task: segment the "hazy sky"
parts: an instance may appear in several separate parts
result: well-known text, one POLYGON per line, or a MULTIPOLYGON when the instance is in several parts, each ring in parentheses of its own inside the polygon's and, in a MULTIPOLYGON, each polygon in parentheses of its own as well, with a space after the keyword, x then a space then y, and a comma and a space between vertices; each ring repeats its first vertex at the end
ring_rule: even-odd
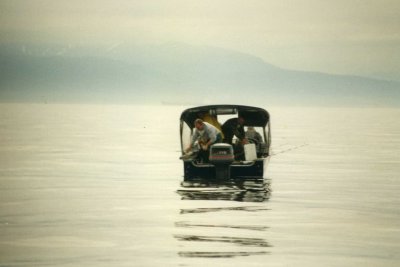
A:
POLYGON ((120 43, 158 44, 169 42, 181 42, 191 44, 216 46, 240 51, 258 56, 268 62, 283 68, 318 71, 332 73, 390 77, 400 80, 400 0, 394 0, 262 0, 125 0, 99 0, 95 1, 75 0, 62 1, 50 0, 0 0, 0 42, 46 42, 72 44, 100 43, 110 45, 120 43))

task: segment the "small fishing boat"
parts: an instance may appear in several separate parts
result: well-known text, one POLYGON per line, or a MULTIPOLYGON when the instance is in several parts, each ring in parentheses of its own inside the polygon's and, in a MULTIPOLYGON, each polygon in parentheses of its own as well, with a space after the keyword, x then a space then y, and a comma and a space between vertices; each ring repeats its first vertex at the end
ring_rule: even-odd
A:
POLYGON ((187 109, 182 112, 180 118, 180 136, 182 156, 179 158, 183 161, 184 171, 184 181, 191 181, 200 179, 205 180, 221 180, 255 178, 263 178, 265 170, 269 160, 271 139, 270 122, 270 115, 266 110, 257 107, 238 105, 206 105, 187 109), (246 137, 241 139, 234 137, 232 141, 226 142, 218 142, 210 146, 208 154, 208 160, 199 159, 199 152, 202 148, 200 143, 196 142, 194 147, 188 152, 188 147, 192 147, 193 142, 192 137, 196 130, 195 125, 195 121, 199 119, 212 125, 223 133, 224 123, 235 118, 240 119, 242 128, 246 137))

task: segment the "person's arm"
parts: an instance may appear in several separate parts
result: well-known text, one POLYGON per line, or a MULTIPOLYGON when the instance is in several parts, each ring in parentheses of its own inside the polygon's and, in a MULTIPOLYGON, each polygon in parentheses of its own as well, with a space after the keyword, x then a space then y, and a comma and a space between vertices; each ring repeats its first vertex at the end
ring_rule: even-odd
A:
POLYGON ((190 151, 192 148, 195 142, 199 137, 199 134, 197 130, 195 130, 193 134, 191 140, 191 144, 190 142, 189 147, 184 151, 186 152, 190 151))
POLYGON ((245 134, 243 126, 241 126, 238 124, 237 124, 233 127, 233 132, 236 137, 241 140, 245 138, 245 134))
POLYGON ((211 126, 208 130, 208 135, 210 140, 209 140, 207 144, 209 145, 210 144, 215 143, 217 139, 218 129, 213 126, 211 126))

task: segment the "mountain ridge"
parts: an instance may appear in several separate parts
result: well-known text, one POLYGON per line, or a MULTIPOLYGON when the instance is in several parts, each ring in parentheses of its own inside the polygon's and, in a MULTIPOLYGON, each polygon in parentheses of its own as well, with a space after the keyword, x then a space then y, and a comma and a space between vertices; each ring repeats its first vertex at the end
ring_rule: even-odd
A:
POLYGON ((266 62, 258 57, 239 52, 206 46, 192 46, 177 44, 154 46, 117 45, 109 47, 71 46, 44 46, 2 45, 0 47, 0 58, 3 63, 0 69, 0 101, 36 101, 44 96, 55 102, 63 101, 70 102, 124 102, 128 103, 147 102, 205 102, 209 101, 224 102, 228 101, 235 102, 245 99, 249 102, 268 101, 273 103, 300 104, 309 105, 313 104, 352 105, 400 105, 400 82, 383 80, 352 75, 342 75, 282 69, 266 62))

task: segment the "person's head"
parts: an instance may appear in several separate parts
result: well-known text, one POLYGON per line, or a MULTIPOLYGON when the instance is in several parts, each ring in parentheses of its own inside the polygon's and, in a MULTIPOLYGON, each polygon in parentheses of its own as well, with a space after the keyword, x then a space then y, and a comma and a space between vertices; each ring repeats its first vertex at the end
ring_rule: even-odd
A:
POLYGON ((243 125, 245 122, 244 118, 242 117, 238 117, 238 123, 241 125, 243 125))
POLYGON ((194 123, 196 129, 201 131, 202 130, 204 129, 204 123, 202 119, 196 119, 194 123))

